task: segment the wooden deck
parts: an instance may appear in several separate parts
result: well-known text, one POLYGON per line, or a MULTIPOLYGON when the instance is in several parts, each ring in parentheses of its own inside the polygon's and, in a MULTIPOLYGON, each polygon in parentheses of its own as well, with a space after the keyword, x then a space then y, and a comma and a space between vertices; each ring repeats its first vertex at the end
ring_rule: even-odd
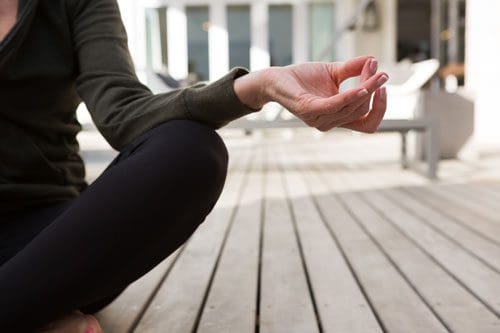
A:
POLYGON ((401 170, 397 162, 397 138, 389 135, 354 138, 348 134, 318 137, 307 133, 291 136, 273 135, 263 138, 227 138, 231 154, 230 170, 225 189, 217 206, 186 244, 144 277, 134 283, 111 305, 97 315, 106 332, 249 332, 406 332, 500 332, 500 162, 495 159, 476 164, 452 161, 443 163, 440 181, 432 183, 411 171, 401 170))

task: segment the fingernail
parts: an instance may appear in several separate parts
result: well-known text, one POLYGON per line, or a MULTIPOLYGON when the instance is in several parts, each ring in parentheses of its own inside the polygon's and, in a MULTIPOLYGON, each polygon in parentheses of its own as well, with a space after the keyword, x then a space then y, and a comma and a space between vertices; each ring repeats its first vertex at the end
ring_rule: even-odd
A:
POLYGON ((85 333, 94 333, 94 330, 92 328, 88 328, 85 333))
POLYGON ((357 94, 358 97, 362 97, 367 95, 368 93, 367 89, 364 89, 360 90, 357 94))
POLYGON ((378 80, 378 84, 381 85, 385 83, 386 81, 387 83, 388 77, 388 76, 384 74, 384 75, 381 76, 378 80))
POLYGON ((378 68, 378 64, 377 60, 373 59, 372 58, 370 66, 370 70, 372 74, 375 74, 378 68))

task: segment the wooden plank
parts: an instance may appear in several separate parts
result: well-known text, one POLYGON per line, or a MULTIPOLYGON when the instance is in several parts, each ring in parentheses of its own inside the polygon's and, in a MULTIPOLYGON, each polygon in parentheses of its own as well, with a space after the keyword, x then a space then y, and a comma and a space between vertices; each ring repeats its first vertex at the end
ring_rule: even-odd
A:
POLYGON ((495 186, 492 184, 478 183, 475 183, 471 184, 465 184, 467 185, 463 188, 467 190, 473 190, 471 191, 476 192, 483 198, 491 205, 494 207, 498 207, 498 203, 500 199, 500 192, 495 191, 495 186))
POLYGON ((357 284, 355 279, 339 248, 331 236, 315 206, 301 174, 293 171, 285 171, 286 186, 293 210, 300 241, 314 294, 323 332, 349 332, 353 333, 360 332, 382 332, 381 328, 365 297, 357 284))
POLYGON ((433 186, 429 187, 426 187, 426 190, 431 192, 446 200, 450 201, 456 205, 459 205, 469 210, 475 214, 479 216, 492 221, 499 222, 500 220, 500 216, 496 207, 494 208, 488 206, 481 202, 482 197, 475 197, 467 196, 463 194, 458 191, 454 191, 442 186, 433 186))
POLYGON ((314 190, 314 193, 326 193, 321 195, 315 195, 315 199, 331 230, 337 239, 372 305, 376 310, 378 318, 383 324, 384 331, 399 332, 403 330, 407 332, 446 332, 446 329, 399 273, 387 258, 360 227, 336 197, 332 195, 333 190, 330 186, 329 178, 336 175, 326 172, 321 172, 322 177, 307 177, 306 180, 314 190))
POLYGON ((287 203, 282 179, 279 171, 270 171, 266 174, 264 223, 263 234, 261 284, 260 307, 260 332, 267 333, 284 332, 288 333, 295 332, 319 332, 318 326, 311 297, 308 288, 305 272, 302 263, 289 209, 287 203))
POLYGON ((255 332, 256 318, 259 254, 260 225, 262 206, 263 189, 262 185, 263 179, 261 168, 261 155, 257 154, 256 163, 250 172, 243 194, 225 244, 199 324, 197 332, 207 333, 212 332, 232 332, 251 333, 255 332))
POLYGON ((243 172, 232 172, 227 185, 222 195, 219 203, 191 237, 184 249, 182 255, 178 259, 136 328, 136 332, 177 332, 181 333, 189 332, 193 329, 209 283, 215 263, 219 254, 220 248, 234 208, 237 203, 238 197, 244 176, 243 172))
POLYGON ((498 205, 500 198, 498 194, 488 189, 484 185, 472 184, 455 184, 451 186, 451 190, 463 200, 467 200, 473 202, 474 208, 475 210, 479 209, 484 212, 487 211, 488 216, 495 222, 500 223, 500 216, 494 213, 498 211, 498 205))
POLYGON ((495 179, 488 180, 488 188, 492 191, 497 193, 497 195, 500 195, 500 175, 495 179))
POLYGON ((117 333, 128 332, 139 318, 148 301, 152 296, 158 285, 164 278, 179 252, 183 249, 180 248, 143 277, 129 285, 119 297, 108 306, 95 315, 104 331, 108 333, 117 333))
POLYGON ((472 231, 443 214, 425 204, 403 191, 392 189, 381 192, 385 195, 393 202, 404 208, 416 216, 420 217, 422 221, 444 235, 449 239, 456 242, 486 262, 500 272, 500 246, 477 233, 472 231))
POLYGON ((480 233, 484 237, 500 245, 500 225, 487 219, 481 217, 460 205, 444 199, 431 192, 427 191, 422 187, 404 187, 403 190, 416 197, 427 205, 437 210, 460 223, 464 226, 480 233))
POLYGON ((403 233, 417 244, 446 269, 449 273, 454 275, 465 286, 484 302, 496 315, 500 315, 500 275, 489 267, 485 265, 476 258, 472 256, 459 246, 441 235, 437 233, 414 216, 401 208, 386 198, 375 192, 367 192, 362 195, 376 207, 381 207, 378 211, 396 226, 403 233))
MULTIPOLYGON (((341 199, 358 221, 384 250, 405 277, 433 309, 451 331, 468 333, 481 332, 498 332, 500 325, 500 320, 479 301, 465 289, 445 271, 433 261, 419 248, 402 234, 362 199, 360 194, 348 193, 341 195, 341 199)), ((386 211, 389 207, 381 206, 377 208, 386 211)), ((370 191, 375 195, 380 196, 380 192, 370 191)))

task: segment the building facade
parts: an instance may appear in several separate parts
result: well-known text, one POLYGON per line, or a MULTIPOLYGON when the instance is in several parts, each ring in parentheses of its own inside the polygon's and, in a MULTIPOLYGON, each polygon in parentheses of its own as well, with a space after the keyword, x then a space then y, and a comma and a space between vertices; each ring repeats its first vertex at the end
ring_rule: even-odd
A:
POLYGON ((174 0, 119 0, 120 6, 129 37, 130 48, 139 71, 146 68, 157 70, 164 68, 176 79, 183 79, 190 73, 195 73, 202 80, 215 80, 234 66, 241 66, 254 70, 276 65, 280 66, 307 61, 328 61, 341 60, 362 54, 371 54, 386 62, 394 62, 396 55, 395 14, 395 0, 376 1, 376 7, 370 12, 363 11, 357 14, 360 2, 355 0, 174 0), (369 20, 370 27, 359 26, 362 19, 369 20), (354 17, 356 28, 350 24, 354 17), (334 47, 328 48, 333 43, 334 47))

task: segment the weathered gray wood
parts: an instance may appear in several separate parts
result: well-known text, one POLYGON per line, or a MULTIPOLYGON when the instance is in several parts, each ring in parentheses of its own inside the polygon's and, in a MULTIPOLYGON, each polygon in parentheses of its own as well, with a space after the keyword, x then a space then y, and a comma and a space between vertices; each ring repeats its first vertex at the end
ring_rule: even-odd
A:
POLYGON ((289 208, 287 204, 282 178, 279 171, 269 171, 266 176, 264 225, 263 232, 260 311, 260 332, 267 333, 282 332, 286 333, 297 332, 319 332, 318 326, 301 259, 299 250, 294 231, 289 208))
POLYGON ((237 204, 238 194, 244 177, 243 173, 232 173, 227 186, 220 200, 219 204, 194 233, 184 248, 182 255, 178 259, 152 302, 139 323, 136 332, 167 332, 178 333, 190 332, 193 328, 208 285, 215 262, 218 256, 223 237, 231 216, 233 208, 237 204))
MULTIPOLYGON (((402 234, 363 200, 359 194, 347 193, 341 195, 342 200, 360 224, 362 224, 406 277, 418 292, 434 310, 447 326, 454 332, 465 332, 469 333, 480 332, 497 332, 500 327, 500 320, 490 311, 420 249, 402 234)), ((377 208, 385 211, 390 207, 378 206, 377 208)), ((375 196, 379 196, 380 192, 370 192, 375 196)))
POLYGON ((368 236, 357 224, 353 218, 335 196, 330 194, 335 190, 329 186, 329 178, 336 175, 325 172, 321 172, 321 179, 316 176, 312 177, 307 177, 307 181, 316 193, 326 193, 315 195, 318 204, 329 226, 337 238, 365 291, 376 311, 386 330, 390 332, 446 332, 445 328, 389 261, 368 236))
MULTIPOLYGON (((500 193, 500 186, 490 182, 470 185, 429 184, 424 178, 398 168, 393 156, 371 146, 381 135, 353 141, 345 136, 307 137, 300 133, 285 140, 275 131, 261 140, 258 135, 229 142, 231 167, 228 186, 234 186, 234 174, 244 185, 246 163, 240 156, 254 145, 270 149, 269 169, 275 175, 281 202, 287 202, 288 211, 295 220, 290 221, 290 216, 271 227, 282 231, 281 226, 287 222, 289 229, 270 246, 291 248, 299 240, 299 251, 291 254, 297 259, 302 251, 308 279, 300 288, 312 293, 323 332, 380 332, 379 320, 385 332, 442 332, 443 326, 438 317, 454 332, 479 332, 500 331, 491 303, 499 292, 491 283, 491 276, 483 279, 482 271, 488 266, 499 269, 500 223, 494 214, 500 193), (371 192, 391 202, 393 206, 351 192, 386 188, 396 186, 404 188, 371 192), (408 221, 393 205, 414 218, 408 223, 429 227, 413 235, 411 227, 403 226, 408 221), (435 238, 436 233, 463 251, 457 255, 447 243, 435 238), (477 214, 478 207, 489 209, 489 218, 477 214), (475 276, 474 284, 485 284, 477 289, 463 277, 475 276), (437 186, 442 195, 424 189, 429 186, 437 186), (474 265, 461 259, 464 255, 475 261, 474 265), (487 303, 482 295, 487 293, 491 295, 487 303), (387 157, 380 165, 380 153, 387 157), (276 165, 282 163, 284 174, 276 165), (332 197, 334 190, 343 193, 332 197), (386 218, 383 212, 391 214, 391 219, 386 218), (426 304, 432 305, 434 315, 426 304)), ((254 167, 243 190, 223 251, 213 249, 214 236, 220 244, 226 229, 219 226, 219 231, 207 232, 186 244, 192 246, 190 255, 181 254, 170 272, 136 332, 190 332, 200 314, 198 332, 254 332, 256 325, 260 221, 263 195, 261 167, 254 167), (206 261, 205 247, 213 261, 206 261), (217 270, 213 272, 219 255, 217 270)), ((107 332, 127 332, 168 270, 167 260, 133 285, 98 316, 107 332)), ((477 167, 444 161, 442 173, 444 180, 466 182, 469 174, 478 180, 477 167)), ((268 260, 270 268, 277 271, 276 265, 287 267, 265 278, 279 288, 283 288, 284 271, 293 271, 302 264, 290 259, 290 253, 285 253, 280 259, 268 260)), ((268 287, 259 296, 279 299, 280 292, 268 287)), ((237 201, 220 200, 219 208, 233 209, 237 201)), ((277 326, 288 317, 281 315, 267 319, 277 326)), ((301 305, 290 300, 287 306, 296 307, 301 305)), ((260 330, 265 333, 265 320, 260 330)), ((498 173, 484 173, 492 177, 498 173)))
POLYGON ((497 206, 500 199, 500 192, 498 192, 498 188, 495 188, 494 184, 477 183, 473 183, 471 184, 466 184, 465 188, 466 187, 478 192, 483 193, 484 197, 488 199, 490 204, 497 206))
POLYGON ((498 214, 498 208, 493 208, 488 206, 480 201, 484 198, 478 197, 473 197, 467 196, 461 193, 459 189, 455 190, 450 190, 446 187, 440 186, 431 186, 426 188, 427 191, 434 193, 446 200, 453 202, 455 205, 459 205, 469 210, 475 214, 486 219, 497 222, 500 222, 500 214, 498 214))
POLYGON ((427 191, 422 187, 404 187, 403 190, 413 195, 423 202, 427 205, 458 221, 463 225, 480 233, 485 237, 494 241, 498 244, 500 243, 500 225, 487 219, 481 217, 460 205, 444 199, 431 192, 427 191))
POLYGON ((299 236, 315 299, 321 322, 323 332, 364 332, 369 333, 382 331, 368 303, 358 285, 341 252, 322 221, 321 217, 315 206, 301 174, 293 171, 286 171, 286 189, 291 202, 299 236))
POLYGON ((263 178, 261 168, 261 157, 259 153, 249 175, 232 225, 225 244, 200 321, 197 332, 232 332, 251 333, 255 332, 257 297, 259 250, 260 229, 263 191, 263 178))
POLYGON ((388 219, 404 233, 404 234, 422 247, 430 255, 452 274, 471 290, 498 315, 500 314, 500 275, 468 253, 461 247, 436 232, 415 217, 386 198, 374 192, 367 192, 362 194, 375 206, 379 207, 384 216, 388 219))
MULTIPOLYGON (((479 206, 491 211, 498 207, 498 200, 489 193, 476 185, 475 187, 470 184, 448 184, 438 187, 445 192, 452 192, 452 197, 458 197, 457 201, 471 201, 474 208, 479 206)), ((500 222, 500 218, 495 214, 493 220, 500 222)))
MULTIPOLYGON (((494 194, 496 198, 500 198, 500 174, 496 179, 492 179, 487 181, 483 181, 479 184, 482 184, 484 188, 488 190, 489 192, 494 194)), ((498 172, 500 173, 500 169, 498 172)))
POLYGON ((117 333, 128 332, 139 317, 149 298, 153 296, 154 291, 165 275, 178 254, 182 248, 172 254, 165 260, 144 276, 127 287, 121 295, 108 306, 99 312, 96 317, 99 321, 105 333, 117 333))
POLYGON ((404 191, 391 189, 381 193, 389 197, 391 201, 408 210, 413 214, 419 217, 429 225, 438 230, 450 239, 455 241, 482 259, 500 272, 500 246, 486 238, 456 222, 445 215, 416 199, 404 191))
MULTIPOLYGON (((479 200, 483 204, 487 205, 494 208, 498 208, 498 204, 500 199, 500 194, 494 191, 489 187, 483 184, 461 184, 454 187, 461 193, 467 195, 474 200, 479 200)), ((500 221, 500 218, 497 220, 500 221)))

